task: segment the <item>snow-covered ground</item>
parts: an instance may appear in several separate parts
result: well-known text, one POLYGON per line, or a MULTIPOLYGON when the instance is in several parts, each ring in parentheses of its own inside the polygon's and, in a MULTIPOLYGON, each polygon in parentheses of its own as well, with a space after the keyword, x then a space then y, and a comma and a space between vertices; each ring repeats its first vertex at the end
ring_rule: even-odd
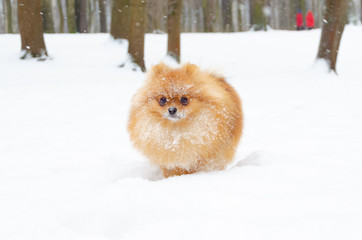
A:
MULTIPOLYGON (((243 100, 245 119, 244 135, 233 165, 225 171, 201 173, 167 179, 163 179, 160 171, 132 148, 126 129, 127 116, 131 97, 144 78, 143 73, 117 68, 125 58, 126 44, 112 41, 107 34, 45 35, 46 44, 52 60, 43 62, 19 60, 20 39, 18 35, 0 35, 0 240, 64 240, 199 239, 317 239, 362 239, 362 44, 362 32, 360 27, 347 27, 343 37, 338 62, 339 76, 326 73, 323 63, 314 63, 320 36, 320 30, 298 32, 278 31, 223 34, 182 34, 182 61, 200 64, 204 68, 222 72, 239 92, 243 100)), ((148 67, 163 59, 166 51, 166 35, 148 35, 146 39, 146 63, 148 67)))

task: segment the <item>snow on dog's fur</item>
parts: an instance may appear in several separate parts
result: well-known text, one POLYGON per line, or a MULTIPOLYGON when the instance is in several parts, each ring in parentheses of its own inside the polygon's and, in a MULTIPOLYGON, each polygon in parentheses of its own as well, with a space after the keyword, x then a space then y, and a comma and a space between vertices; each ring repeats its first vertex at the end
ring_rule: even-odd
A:
POLYGON ((152 68, 148 74, 145 84, 136 93, 133 97, 128 126, 130 137, 135 147, 139 150, 152 162, 160 166, 165 177, 186 174, 201 171, 224 169, 226 165, 232 161, 237 146, 242 133, 243 122, 240 98, 235 90, 227 83, 223 77, 210 73, 202 71, 194 64, 186 64, 179 68, 173 68, 161 63, 152 68))

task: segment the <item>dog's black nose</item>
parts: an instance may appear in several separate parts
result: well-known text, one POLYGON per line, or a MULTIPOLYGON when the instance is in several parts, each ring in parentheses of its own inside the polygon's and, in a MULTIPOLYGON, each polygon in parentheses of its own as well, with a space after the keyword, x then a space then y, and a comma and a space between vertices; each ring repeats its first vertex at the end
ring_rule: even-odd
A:
POLYGON ((172 107, 168 109, 169 114, 173 115, 177 112, 177 108, 173 107, 172 107))

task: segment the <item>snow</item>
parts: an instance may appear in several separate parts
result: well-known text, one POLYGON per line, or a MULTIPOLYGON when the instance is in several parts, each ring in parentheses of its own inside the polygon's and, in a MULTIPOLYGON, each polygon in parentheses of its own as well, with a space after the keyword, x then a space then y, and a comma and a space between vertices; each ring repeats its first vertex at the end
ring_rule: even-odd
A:
MULTIPOLYGON (((345 29, 337 65, 338 75, 326 73, 324 63, 314 61, 320 37, 320 30, 291 32, 285 31, 252 32, 224 34, 182 34, 182 62, 191 62, 224 74, 240 94, 243 101, 245 120, 244 134, 234 163, 225 171, 203 173, 164 179, 159 169, 153 166, 132 147, 126 129, 127 117, 131 98, 146 76, 142 73, 117 67, 126 59, 126 44, 112 41, 108 34, 64 34, 44 35, 51 60, 42 62, 34 60, 19 60, 20 39, 18 35, 0 35, 0 139, 0 239, 13 240, 45 240, 184 239, 362 239, 362 74, 360 70, 362 49, 360 27, 349 26, 345 29)), ((148 68, 164 58, 166 54, 166 35, 151 34, 146 37, 146 64, 148 68)))

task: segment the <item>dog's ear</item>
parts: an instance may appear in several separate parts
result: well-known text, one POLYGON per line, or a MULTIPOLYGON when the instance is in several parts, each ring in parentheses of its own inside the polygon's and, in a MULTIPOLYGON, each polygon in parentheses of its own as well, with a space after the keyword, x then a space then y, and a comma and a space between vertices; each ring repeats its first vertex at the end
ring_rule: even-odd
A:
POLYGON ((191 75, 200 68, 197 65, 188 63, 186 65, 185 63, 182 67, 186 73, 186 74, 191 75))
POLYGON ((171 68, 162 62, 156 65, 152 66, 151 70, 151 74, 156 75, 162 74, 163 73, 170 69, 171 68))

